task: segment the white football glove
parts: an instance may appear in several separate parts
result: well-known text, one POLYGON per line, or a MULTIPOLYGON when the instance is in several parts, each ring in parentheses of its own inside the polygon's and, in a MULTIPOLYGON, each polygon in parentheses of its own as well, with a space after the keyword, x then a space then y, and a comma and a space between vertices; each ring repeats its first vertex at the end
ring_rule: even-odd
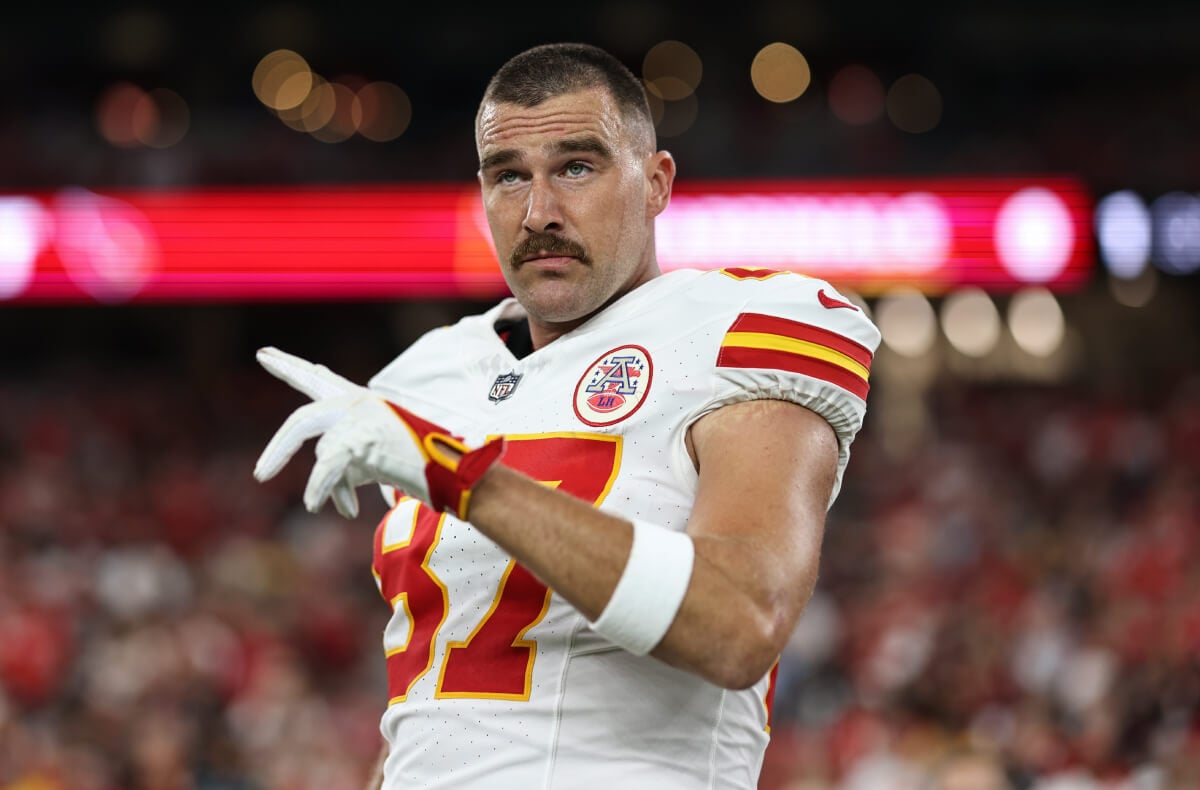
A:
POLYGON ((465 520, 472 487, 504 452, 504 440, 498 438, 473 451, 442 427, 421 418, 364 387, 355 384, 325 368, 274 348, 260 349, 257 360, 270 373, 315 400, 292 413, 263 450, 253 473, 261 483, 276 475, 306 440, 318 436, 316 459, 303 496, 306 508, 315 514, 332 495, 337 511, 349 519, 358 515, 357 486, 374 482, 393 486, 439 511, 448 510, 465 520))

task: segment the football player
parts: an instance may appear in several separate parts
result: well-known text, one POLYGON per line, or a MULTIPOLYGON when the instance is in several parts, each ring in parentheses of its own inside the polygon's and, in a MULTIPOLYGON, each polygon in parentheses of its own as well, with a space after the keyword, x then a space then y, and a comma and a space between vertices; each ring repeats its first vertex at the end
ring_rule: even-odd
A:
POLYGON ((314 399, 291 416, 262 453, 255 475, 268 480, 308 438, 320 437, 304 503, 315 512, 330 498, 344 516, 358 513, 355 487, 371 482, 385 485, 393 505, 374 535, 374 573, 393 614, 383 636, 390 695, 381 726, 386 742, 379 786, 387 788, 754 788, 768 738, 772 670, 815 585, 824 524, 864 416, 871 360, 880 335, 860 310, 823 281, 759 268, 660 273, 655 250, 655 218, 668 207, 677 166, 669 153, 659 150, 642 83, 611 55, 588 45, 540 46, 513 57, 490 80, 476 117, 478 176, 495 249, 513 295, 487 312, 426 334, 363 387, 274 348, 259 352, 266 369, 314 399))

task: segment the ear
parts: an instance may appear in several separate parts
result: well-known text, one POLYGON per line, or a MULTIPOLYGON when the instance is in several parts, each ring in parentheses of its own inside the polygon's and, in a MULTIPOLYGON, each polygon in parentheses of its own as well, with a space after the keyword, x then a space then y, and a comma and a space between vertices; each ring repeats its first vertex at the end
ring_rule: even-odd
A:
POLYGON ((676 171, 676 166, 672 155, 666 151, 658 151, 646 160, 646 173, 647 185, 646 204, 647 216, 651 218, 656 217, 664 211, 669 203, 676 171))

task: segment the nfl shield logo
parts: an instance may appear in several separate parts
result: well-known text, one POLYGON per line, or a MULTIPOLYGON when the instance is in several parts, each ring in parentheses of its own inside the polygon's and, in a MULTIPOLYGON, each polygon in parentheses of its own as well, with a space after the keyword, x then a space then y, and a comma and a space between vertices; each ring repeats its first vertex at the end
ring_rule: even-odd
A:
POLYGON ((492 386, 488 396, 489 400, 497 403, 510 397, 514 392, 523 375, 510 372, 498 376, 492 386))

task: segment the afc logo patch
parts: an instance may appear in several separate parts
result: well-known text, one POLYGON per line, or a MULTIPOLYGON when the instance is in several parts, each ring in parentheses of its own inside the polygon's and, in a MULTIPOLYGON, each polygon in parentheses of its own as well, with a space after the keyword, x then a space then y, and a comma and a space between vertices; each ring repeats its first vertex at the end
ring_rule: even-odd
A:
POLYGON ((505 400, 512 396, 523 375, 510 372, 498 375, 491 387, 488 396, 489 400, 495 403, 505 400))
POLYGON ((574 410, 580 420, 591 427, 602 427, 614 424, 632 415, 644 402, 651 386, 653 367, 649 353, 639 345, 625 345, 607 352, 589 366, 577 384, 574 395, 574 410))

